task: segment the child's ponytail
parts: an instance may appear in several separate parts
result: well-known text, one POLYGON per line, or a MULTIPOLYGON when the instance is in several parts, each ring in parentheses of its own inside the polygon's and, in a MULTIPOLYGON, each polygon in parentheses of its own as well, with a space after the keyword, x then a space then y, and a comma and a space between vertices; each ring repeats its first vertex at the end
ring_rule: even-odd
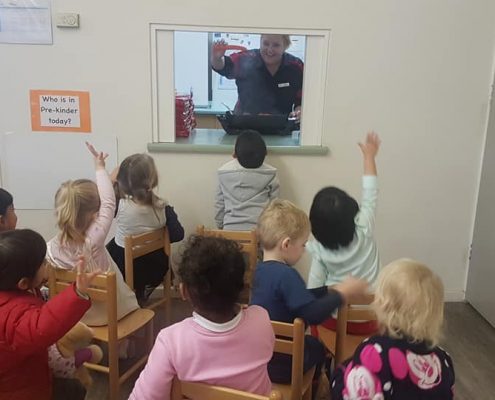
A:
POLYGON ((156 209, 163 206, 163 202, 152 190, 158 186, 158 175, 153 158, 147 154, 142 153, 132 155, 123 160, 120 166, 117 177, 117 181, 119 188, 119 193, 129 197, 135 202, 139 204, 151 206, 156 209))

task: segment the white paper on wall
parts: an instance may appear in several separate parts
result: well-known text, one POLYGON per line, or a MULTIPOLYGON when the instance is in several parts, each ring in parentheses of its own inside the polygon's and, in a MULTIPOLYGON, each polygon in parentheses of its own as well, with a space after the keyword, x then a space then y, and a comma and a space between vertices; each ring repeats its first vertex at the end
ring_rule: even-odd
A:
POLYGON ((0 43, 16 43, 39 44, 53 44, 50 4, 50 0, 0 0, 0 43))
POLYGON ((13 195, 15 207, 19 209, 54 209, 54 196, 61 183, 68 180, 83 178, 95 180, 95 172, 93 158, 85 146, 85 141, 92 143, 98 151, 110 153, 106 163, 107 171, 112 171, 117 165, 117 137, 103 136, 91 134, 41 133, 31 133, 25 134, 9 133, 0 136, 0 163, 2 182, 2 186, 13 195))

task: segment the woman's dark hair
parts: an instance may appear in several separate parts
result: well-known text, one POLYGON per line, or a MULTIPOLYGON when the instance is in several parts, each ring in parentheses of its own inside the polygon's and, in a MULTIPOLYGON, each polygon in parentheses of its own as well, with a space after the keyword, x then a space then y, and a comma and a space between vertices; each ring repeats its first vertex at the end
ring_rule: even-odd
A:
POLYGON ((261 135, 257 131, 251 130, 244 130, 238 137, 235 144, 235 155, 241 165, 245 168, 259 168, 263 163, 267 153, 266 145, 261 135))
POLYGON ((336 250, 340 247, 346 247, 351 243, 354 237, 355 229, 355 224, 354 219, 359 209, 358 203, 345 192, 335 187, 327 187, 320 190, 314 197, 309 216, 311 224, 313 236, 325 247, 332 250, 336 250))
POLYGON ((206 237, 192 234, 186 242, 178 270, 180 279, 186 287, 193 305, 201 310, 222 313, 227 313, 231 311, 234 304, 238 301, 239 295, 244 287, 244 276, 246 265, 238 243, 220 237, 206 237))
POLYGON ((0 189, 0 215, 5 215, 8 208, 9 207, 13 205, 13 198, 11 194, 5 190, 1 188, 0 189))
POLYGON ((17 288, 17 283, 23 278, 33 279, 43 262, 46 254, 46 243, 42 236, 36 232, 28 229, 5 231, 0 233, 0 291, 13 290, 17 288))

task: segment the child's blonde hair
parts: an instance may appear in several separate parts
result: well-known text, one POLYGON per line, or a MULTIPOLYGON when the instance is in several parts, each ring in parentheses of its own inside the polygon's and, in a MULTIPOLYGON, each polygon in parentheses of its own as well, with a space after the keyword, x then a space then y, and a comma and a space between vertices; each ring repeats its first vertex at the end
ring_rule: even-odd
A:
POLYGON ((162 200, 154 194, 153 189, 157 187, 158 183, 158 173, 153 158, 147 154, 143 153, 139 153, 126 157, 121 164, 117 175, 118 193, 118 197, 129 196, 135 202, 144 205, 148 205, 155 208, 163 206, 162 200))
POLYGON ((61 242, 71 241, 84 242, 86 231, 93 220, 93 216, 100 209, 100 199, 97 187, 93 181, 86 179, 81 179, 73 181, 65 181, 58 190, 55 196, 55 204, 57 224, 61 232, 61 242))
POLYGON ((267 206, 258 219, 257 230, 258 237, 261 244, 264 249, 269 250, 275 248, 279 241, 287 237, 293 240, 298 239, 310 231, 310 224, 309 219, 305 212, 297 207, 292 202, 285 200, 275 199, 267 206))
POLYGON ((383 268, 379 275, 373 307, 376 313, 378 322, 384 334, 394 338, 404 338, 419 342, 425 341, 432 347, 437 345, 440 339, 444 313, 443 286, 440 278, 424 265, 416 261, 408 259, 399 259, 389 264, 383 268))

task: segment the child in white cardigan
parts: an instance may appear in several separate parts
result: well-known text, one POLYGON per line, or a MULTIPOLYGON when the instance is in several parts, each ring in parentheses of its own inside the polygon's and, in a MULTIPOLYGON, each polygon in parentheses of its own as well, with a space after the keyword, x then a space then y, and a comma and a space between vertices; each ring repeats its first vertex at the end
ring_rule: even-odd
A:
MULTIPOLYGON (((173 208, 164 200, 158 197, 154 192, 158 184, 158 173, 153 158, 147 154, 141 153, 129 156, 124 159, 119 167, 114 185, 117 199, 116 226, 116 236, 106 245, 109 252, 125 278, 125 240, 126 236, 141 234, 167 226, 170 242, 178 242, 184 238, 184 230, 173 208)), ((143 305, 157 286, 161 284, 168 269, 168 257, 161 248, 151 253, 139 257, 134 260, 134 287, 138 301, 143 305)))

